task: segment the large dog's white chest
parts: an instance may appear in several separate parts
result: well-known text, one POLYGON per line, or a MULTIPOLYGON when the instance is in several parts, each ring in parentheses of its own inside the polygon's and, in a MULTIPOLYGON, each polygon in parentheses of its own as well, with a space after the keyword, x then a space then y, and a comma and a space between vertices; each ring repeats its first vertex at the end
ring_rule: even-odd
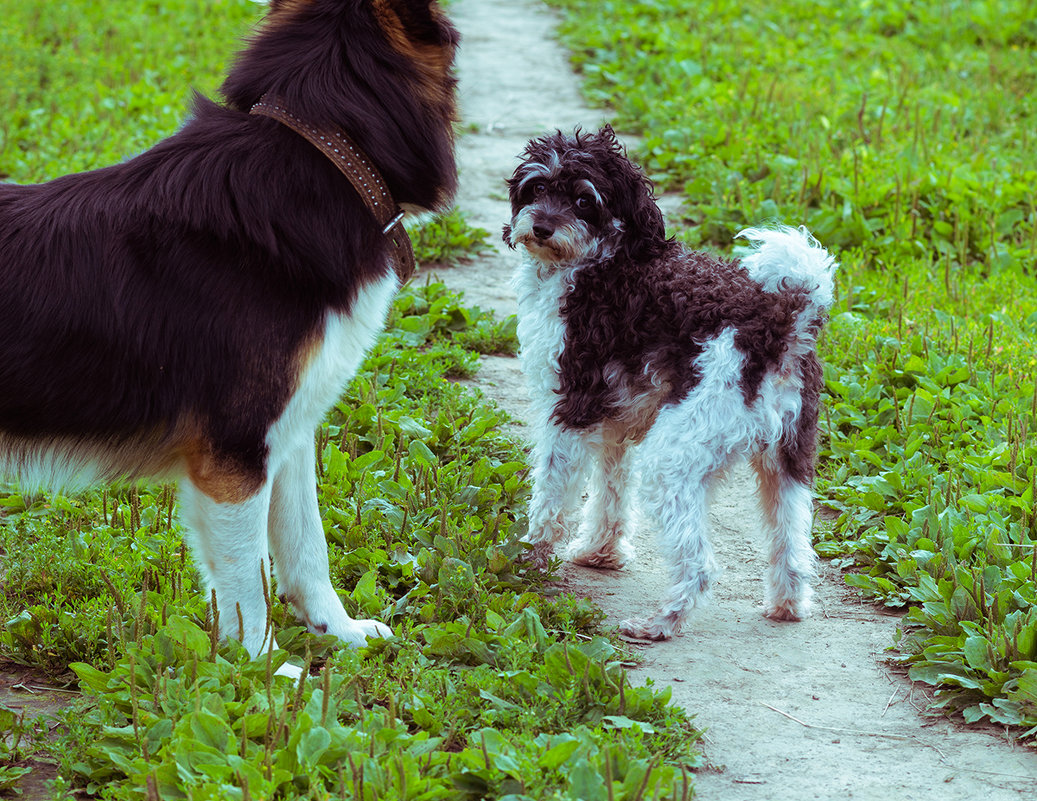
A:
POLYGON ((296 389, 282 414, 272 426, 267 437, 271 462, 275 462, 281 454, 289 452, 303 440, 312 440, 313 431, 339 397, 344 387, 353 376, 384 324, 388 307, 398 287, 398 281, 394 272, 388 271, 385 277, 360 289, 353 305, 348 313, 329 314, 318 347, 305 366, 296 389))

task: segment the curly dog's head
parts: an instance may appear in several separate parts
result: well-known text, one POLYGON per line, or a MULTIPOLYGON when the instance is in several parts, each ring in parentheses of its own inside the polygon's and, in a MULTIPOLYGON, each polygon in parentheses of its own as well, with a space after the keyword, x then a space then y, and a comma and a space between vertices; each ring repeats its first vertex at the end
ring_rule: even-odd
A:
POLYGON ((624 257, 640 261, 655 257, 664 250, 666 243, 664 219, 654 199, 651 181, 627 157, 611 126, 607 125, 596 133, 587 133, 577 128, 572 136, 559 132, 531 141, 524 150, 522 162, 508 182, 512 213, 511 223, 504 228, 504 241, 512 247, 523 245, 534 260, 546 266, 561 266, 624 257))

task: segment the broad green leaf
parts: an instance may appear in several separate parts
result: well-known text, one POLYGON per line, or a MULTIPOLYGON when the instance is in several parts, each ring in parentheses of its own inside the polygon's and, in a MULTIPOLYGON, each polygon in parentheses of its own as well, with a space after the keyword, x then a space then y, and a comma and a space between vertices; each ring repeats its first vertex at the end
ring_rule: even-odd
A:
POLYGON ((321 758, 331 745, 332 739, 328 730, 320 726, 316 726, 303 733, 300 739, 296 751, 300 766, 315 766, 319 763, 321 758))

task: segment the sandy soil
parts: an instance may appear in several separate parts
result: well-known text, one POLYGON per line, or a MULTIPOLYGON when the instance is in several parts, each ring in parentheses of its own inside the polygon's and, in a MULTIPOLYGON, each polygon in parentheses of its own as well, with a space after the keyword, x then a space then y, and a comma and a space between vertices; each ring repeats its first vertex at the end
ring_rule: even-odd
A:
MULTIPOLYGON (((962 726, 926 710, 929 697, 885 664, 899 618, 858 600, 844 585, 839 571, 824 566, 814 618, 798 624, 776 624, 761 616, 763 562, 755 496, 748 471, 734 470, 711 513, 719 562, 726 568, 711 605, 697 614, 680 637, 664 643, 632 645, 644 658, 632 679, 672 687, 674 701, 694 715, 696 724, 706 729, 705 747, 711 768, 699 772, 696 788, 700 798, 736 801, 815 799, 1037 799, 1037 752, 1013 744, 1003 731, 962 726)), ((554 16, 540 4, 528 0, 452 0, 450 12, 463 37, 459 66, 465 135, 459 141, 461 180, 458 202, 472 222, 493 231, 497 250, 438 276, 464 293, 470 302, 503 315, 516 311, 509 280, 518 256, 499 243, 497 234, 509 215, 504 185, 527 139, 553 129, 600 125, 606 112, 585 107, 563 51, 553 39, 554 16)), ((594 598, 613 623, 654 603, 668 580, 650 542, 637 542, 638 560, 625 570, 610 572, 567 566, 561 575, 564 589, 594 598)), ((529 407, 516 359, 486 357, 477 384, 521 421, 529 407)))

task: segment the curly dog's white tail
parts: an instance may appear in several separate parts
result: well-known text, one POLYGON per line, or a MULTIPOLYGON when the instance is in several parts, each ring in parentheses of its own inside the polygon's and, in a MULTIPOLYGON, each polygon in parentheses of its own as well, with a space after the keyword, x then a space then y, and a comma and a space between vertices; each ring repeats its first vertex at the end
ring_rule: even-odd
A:
POLYGON ((768 291, 777 292, 799 286, 807 290, 810 297, 809 307, 817 316, 826 313, 834 301, 834 275, 837 265, 835 260, 806 229, 782 226, 771 229, 763 228, 750 228, 740 231, 735 238, 749 239, 754 249, 741 260, 742 267, 768 291))

